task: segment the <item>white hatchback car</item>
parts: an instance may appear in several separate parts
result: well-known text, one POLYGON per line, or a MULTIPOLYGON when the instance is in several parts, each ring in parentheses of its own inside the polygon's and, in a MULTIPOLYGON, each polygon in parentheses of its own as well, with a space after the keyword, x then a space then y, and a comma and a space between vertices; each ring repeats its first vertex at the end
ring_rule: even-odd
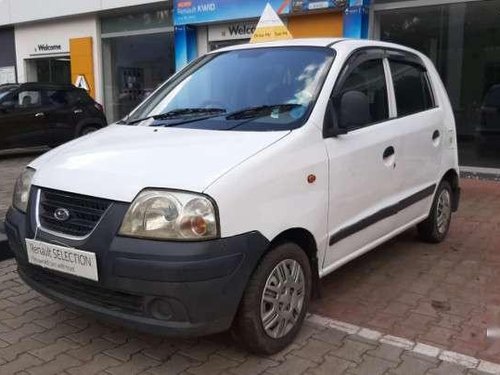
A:
POLYGON ((59 147, 32 162, 18 180, 6 223, 10 245, 16 256, 21 277, 37 291, 63 303, 140 330, 169 335, 204 335, 232 328, 241 343, 256 353, 275 353, 290 343, 302 325, 312 295, 320 289, 319 279, 416 224, 424 241, 439 242, 448 234, 452 212, 458 208, 460 191, 458 174, 456 133, 453 113, 444 87, 430 60, 418 52, 398 45, 365 40, 311 39, 231 47, 202 56, 170 79, 126 118, 112 126, 59 147))

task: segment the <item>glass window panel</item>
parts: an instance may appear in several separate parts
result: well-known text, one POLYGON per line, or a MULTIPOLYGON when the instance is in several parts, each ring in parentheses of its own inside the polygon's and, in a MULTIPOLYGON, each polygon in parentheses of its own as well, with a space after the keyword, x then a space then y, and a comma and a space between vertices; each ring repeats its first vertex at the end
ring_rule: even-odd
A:
POLYGON ((409 46, 421 51, 433 60, 442 78, 448 92, 455 114, 459 144, 460 165, 472 166, 500 168, 500 116, 491 105, 490 98, 496 98, 495 88, 500 84, 500 24, 497 19, 500 12, 500 1, 475 1, 436 6, 397 9, 378 13, 381 39, 409 46))
POLYGON ((168 27, 173 25, 172 20, 171 11, 168 9, 159 10, 146 12, 134 13, 103 18, 101 22, 101 30, 103 34, 144 30, 168 27))
POLYGON ((426 73, 421 69, 413 65, 405 63, 391 61, 390 64, 394 85, 397 106, 398 116, 405 116, 427 110, 433 107, 432 99, 426 73))
POLYGON ((14 100, 16 104, 16 107, 25 109, 30 108, 36 108, 41 106, 41 95, 40 91, 22 91, 15 95, 14 100))
POLYGON ((175 72, 175 67, 173 45, 173 33, 153 34, 103 39, 103 61, 106 116, 111 123, 125 116, 175 72))

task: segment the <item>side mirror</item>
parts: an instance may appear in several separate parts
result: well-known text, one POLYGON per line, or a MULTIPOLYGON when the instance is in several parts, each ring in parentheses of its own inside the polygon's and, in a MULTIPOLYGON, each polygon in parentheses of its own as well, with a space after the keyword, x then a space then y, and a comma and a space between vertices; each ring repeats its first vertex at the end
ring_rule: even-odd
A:
POLYGON ((358 128, 371 123, 370 103, 366 94, 360 91, 351 90, 353 91, 348 91, 342 94, 340 98, 339 122, 341 127, 348 129, 349 128, 358 128))
POLYGON ((324 122, 323 127, 323 137, 326 138, 338 137, 339 135, 343 135, 348 133, 347 129, 339 126, 339 118, 332 99, 330 98, 328 101, 327 108, 325 114, 324 122))

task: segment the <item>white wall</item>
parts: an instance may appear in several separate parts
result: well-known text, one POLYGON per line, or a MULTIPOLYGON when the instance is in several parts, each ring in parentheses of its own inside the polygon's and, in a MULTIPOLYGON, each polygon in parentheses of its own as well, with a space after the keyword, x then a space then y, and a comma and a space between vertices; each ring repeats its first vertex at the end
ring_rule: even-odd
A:
POLYGON ((154 3, 169 2, 165 0, 0 0, 0 26, 4 25, 15 24, 40 20, 57 18, 92 13, 118 8, 154 3))
MULTIPOLYGON (((82 16, 84 17, 62 19, 21 25, 15 26, 15 39, 17 59, 17 69, 19 82, 26 82, 28 79, 26 59, 31 59, 50 56, 52 53, 61 54, 65 53, 69 55, 69 40, 73 38, 86 37, 92 37, 93 41, 94 68, 96 96, 96 100, 102 103, 102 76, 100 60, 101 56, 99 39, 98 20, 97 16, 82 16), (39 51, 38 44, 53 46, 61 46, 61 48, 53 51, 39 51)), ((38 2, 42 0, 33 0, 38 2)))

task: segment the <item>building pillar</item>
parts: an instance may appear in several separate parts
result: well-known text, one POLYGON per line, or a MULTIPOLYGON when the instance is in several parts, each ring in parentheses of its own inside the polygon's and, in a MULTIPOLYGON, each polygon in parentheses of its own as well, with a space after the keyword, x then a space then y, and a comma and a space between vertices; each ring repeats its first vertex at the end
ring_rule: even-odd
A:
POLYGON ((175 58, 176 70, 178 71, 185 66, 197 56, 197 45, 196 30, 194 27, 187 25, 182 25, 180 26, 175 26, 174 32, 175 44, 175 58))
POLYGON ((346 9, 344 14, 343 27, 343 36, 349 38, 353 38, 364 39, 368 38, 369 16, 369 12, 370 0, 348 0, 348 5, 346 9))

